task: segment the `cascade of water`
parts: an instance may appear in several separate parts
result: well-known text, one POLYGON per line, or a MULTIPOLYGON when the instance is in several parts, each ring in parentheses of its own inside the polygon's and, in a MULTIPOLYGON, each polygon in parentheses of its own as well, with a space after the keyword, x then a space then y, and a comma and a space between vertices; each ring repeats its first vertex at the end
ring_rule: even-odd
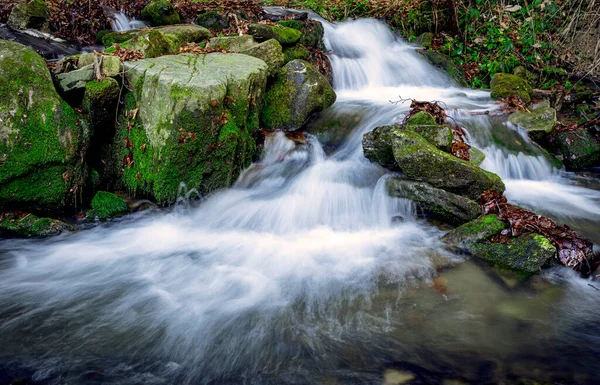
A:
POLYGON ((116 32, 142 28, 146 27, 145 23, 134 18, 130 19, 123 11, 118 11, 113 8, 106 6, 102 6, 105 15, 110 21, 111 26, 112 30, 116 32))

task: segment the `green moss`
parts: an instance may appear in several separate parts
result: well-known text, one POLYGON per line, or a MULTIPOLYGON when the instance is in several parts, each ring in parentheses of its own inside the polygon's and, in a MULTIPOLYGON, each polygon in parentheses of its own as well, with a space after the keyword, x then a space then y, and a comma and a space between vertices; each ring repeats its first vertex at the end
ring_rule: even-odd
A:
POLYGON ((285 48, 283 52, 284 54, 284 65, 293 60, 299 59, 304 60, 308 60, 310 56, 310 52, 305 46, 301 45, 296 45, 291 47, 285 48))
POLYGON ((113 217, 125 214, 129 212, 129 208, 126 202, 121 198, 114 194, 103 191, 98 191, 95 195, 91 202, 91 209, 88 213, 88 217, 95 217, 104 220, 113 217))
POLYGON ((137 32, 133 31, 123 31, 119 32, 111 32, 107 33, 102 36, 102 44, 106 47, 112 47, 113 44, 118 43, 116 44, 123 43, 130 40, 138 34, 137 32))
POLYGON ((436 125, 436 121, 434 117, 429 113, 425 111, 420 111, 414 115, 407 121, 407 125, 409 126, 414 125, 436 125))
POLYGON ((57 235, 66 231, 73 231, 72 227, 61 221, 50 218, 41 218, 31 214, 20 214, 9 213, 0 215, 0 233, 7 233, 5 234, 27 237, 45 237, 57 235))
POLYGON ((265 41, 271 39, 275 39, 282 45, 292 45, 298 42, 302 36, 301 32, 292 28, 285 27, 281 25, 253 24, 249 25, 249 34, 253 36, 260 41, 265 41))
POLYGON ((531 97, 532 89, 525 79, 519 76, 510 74, 500 73, 495 74, 490 83, 491 91, 491 98, 497 99, 506 98, 510 96, 515 96, 526 102, 531 102, 531 97))
POLYGON ((279 25, 297 30, 301 32, 302 36, 298 42, 303 45, 320 50, 325 50, 323 38, 324 38, 324 30, 323 26, 319 21, 313 20, 286 20, 278 22, 279 25))
POLYGON ((156 0, 151 2, 142 10, 141 15, 142 20, 145 20, 150 22, 156 26, 179 24, 181 23, 181 19, 174 7, 169 1, 165 0, 156 0))

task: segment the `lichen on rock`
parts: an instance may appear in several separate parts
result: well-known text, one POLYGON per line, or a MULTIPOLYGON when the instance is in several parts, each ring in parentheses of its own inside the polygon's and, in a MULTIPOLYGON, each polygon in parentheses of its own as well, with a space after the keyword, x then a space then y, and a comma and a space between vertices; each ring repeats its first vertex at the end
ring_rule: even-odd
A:
POLYGON ((491 98, 498 99, 506 98, 513 96, 520 98, 523 102, 531 102, 531 97, 532 89, 525 79, 519 76, 505 73, 496 73, 493 77, 490 83, 491 93, 491 98))

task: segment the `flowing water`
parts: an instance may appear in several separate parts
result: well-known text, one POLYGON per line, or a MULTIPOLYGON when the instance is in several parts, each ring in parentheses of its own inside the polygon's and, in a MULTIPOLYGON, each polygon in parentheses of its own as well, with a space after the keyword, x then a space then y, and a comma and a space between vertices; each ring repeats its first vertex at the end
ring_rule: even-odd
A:
POLYGON ((245 171, 234 187, 197 202, 178 206, 169 212, 150 210, 85 231, 45 240, 2 240, 0 255, 0 384, 21 376, 43 384, 380 384, 401 374, 389 370, 408 370, 416 376, 412 384, 487 383, 516 384, 521 377, 576 384, 596 384, 595 355, 600 353, 600 291, 572 272, 558 267, 515 287, 515 277, 494 274, 490 268, 445 251, 438 238, 445 232, 420 219, 412 202, 388 198, 384 187, 389 173, 363 158, 361 146, 362 135, 377 126, 401 120, 408 110, 407 98, 442 101, 453 117, 468 129, 470 141, 488 155, 484 167, 503 176, 511 200, 565 219, 598 241, 600 193, 584 186, 597 187, 596 178, 568 174, 552 168, 548 160, 526 137, 500 120, 471 113, 497 109, 486 92, 458 88, 446 76, 423 61, 414 48, 392 34, 382 22, 361 20, 326 26, 327 45, 330 49, 338 101, 323 116, 343 123, 343 130, 325 137, 310 136, 305 144, 296 144, 280 133, 267 138, 262 160, 245 171))

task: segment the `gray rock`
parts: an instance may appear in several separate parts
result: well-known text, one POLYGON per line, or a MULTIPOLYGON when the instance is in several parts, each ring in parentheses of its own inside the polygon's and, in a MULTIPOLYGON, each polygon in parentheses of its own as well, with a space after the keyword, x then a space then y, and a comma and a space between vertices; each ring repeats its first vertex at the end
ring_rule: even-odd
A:
POLYGON ((241 51, 240 53, 255 57, 264 61, 268 67, 268 76, 276 76, 284 64, 284 56, 282 46, 275 39, 271 39, 252 47, 241 51))
POLYGON ((207 44, 206 48, 221 48, 230 51, 235 52, 239 52, 256 46, 257 44, 253 37, 249 35, 245 35, 241 36, 235 36, 215 37, 210 39, 207 44))
POLYGON ((507 227, 506 223, 498 219, 498 215, 491 214, 480 217, 462 225, 450 231, 442 237, 442 240, 453 249, 459 250, 471 253, 471 246, 476 243, 487 241, 494 235, 499 233, 507 227))
POLYGON ((546 107, 538 106, 538 108, 533 109, 529 112, 515 112, 509 116, 509 122, 527 131, 532 136, 539 136, 552 132, 557 122, 556 114, 556 110, 550 107, 546 107))
POLYGON ((19 30, 30 29, 47 29, 47 21, 49 17, 49 7, 43 0, 33 0, 25 3, 19 3, 14 6, 7 22, 7 25, 11 28, 19 30))
POLYGON ((95 78, 94 65, 89 65, 79 69, 69 72, 57 75, 56 78, 58 82, 59 87, 62 92, 70 92, 76 90, 80 90, 84 89, 87 83, 95 78))

